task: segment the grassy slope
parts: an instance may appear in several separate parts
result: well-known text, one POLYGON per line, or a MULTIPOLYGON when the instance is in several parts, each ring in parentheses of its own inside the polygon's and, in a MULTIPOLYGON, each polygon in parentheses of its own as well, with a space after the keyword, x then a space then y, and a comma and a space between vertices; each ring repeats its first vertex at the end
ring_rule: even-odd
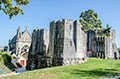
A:
POLYGON ((120 60, 105 60, 92 58, 90 59, 86 62, 82 64, 77 65, 63 66, 56 67, 50 68, 40 69, 28 72, 27 72, 20 74, 8 77, 7 77, 1 79, 51 79, 49 78, 54 79, 95 79, 102 78, 108 76, 110 76, 106 74, 119 72, 120 68, 120 60))

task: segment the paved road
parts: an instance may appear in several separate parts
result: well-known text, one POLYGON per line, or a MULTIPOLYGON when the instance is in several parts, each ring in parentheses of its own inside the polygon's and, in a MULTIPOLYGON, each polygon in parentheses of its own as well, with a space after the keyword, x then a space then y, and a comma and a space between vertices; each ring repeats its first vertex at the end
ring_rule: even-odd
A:
POLYGON ((15 71, 18 73, 28 72, 27 71, 25 67, 21 67, 23 68, 15 68, 15 71))

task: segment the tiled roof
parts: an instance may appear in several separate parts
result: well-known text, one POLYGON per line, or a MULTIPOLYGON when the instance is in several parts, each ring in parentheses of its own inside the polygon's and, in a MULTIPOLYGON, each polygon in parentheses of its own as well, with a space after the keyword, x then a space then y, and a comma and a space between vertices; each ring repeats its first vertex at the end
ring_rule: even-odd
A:
POLYGON ((17 35, 15 35, 11 41, 12 42, 16 42, 17 35))

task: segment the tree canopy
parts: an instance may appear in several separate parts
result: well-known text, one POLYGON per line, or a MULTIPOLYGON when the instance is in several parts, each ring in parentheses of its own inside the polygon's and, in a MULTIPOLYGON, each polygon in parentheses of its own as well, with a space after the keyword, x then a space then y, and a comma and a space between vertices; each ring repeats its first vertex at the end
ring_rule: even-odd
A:
POLYGON ((110 35, 110 31, 111 27, 107 24, 106 26, 105 35, 109 37, 110 35))
POLYGON ((18 15, 19 13, 24 14, 23 10, 19 7, 22 5, 27 5, 29 2, 29 0, 0 0, 0 10, 2 10, 7 16, 8 14, 10 19, 13 17, 11 16, 18 15))
POLYGON ((91 9, 90 9, 86 11, 81 13, 80 17, 80 21, 83 27, 81 28, 84 30, 92 29, 95 28, 103 28, 102 23, 100 19, 98 19, 98 14, 97 13, 93 13, 95 12, 91 9))
POLYGON ((120 48, 118 48, 118 52, 120 53, 120 48))

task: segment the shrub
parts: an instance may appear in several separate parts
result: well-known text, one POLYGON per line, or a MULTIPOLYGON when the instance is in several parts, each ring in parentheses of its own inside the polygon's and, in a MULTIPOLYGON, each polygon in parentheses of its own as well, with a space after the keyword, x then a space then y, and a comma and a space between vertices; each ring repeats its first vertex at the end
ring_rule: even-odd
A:
POLYGON ((12 58, 11 57, 8 53, 4 52, 3 52, 1 53, 0 54, 0 62, 10 69, 13 70, 13 64, 11 62, 12 58))

